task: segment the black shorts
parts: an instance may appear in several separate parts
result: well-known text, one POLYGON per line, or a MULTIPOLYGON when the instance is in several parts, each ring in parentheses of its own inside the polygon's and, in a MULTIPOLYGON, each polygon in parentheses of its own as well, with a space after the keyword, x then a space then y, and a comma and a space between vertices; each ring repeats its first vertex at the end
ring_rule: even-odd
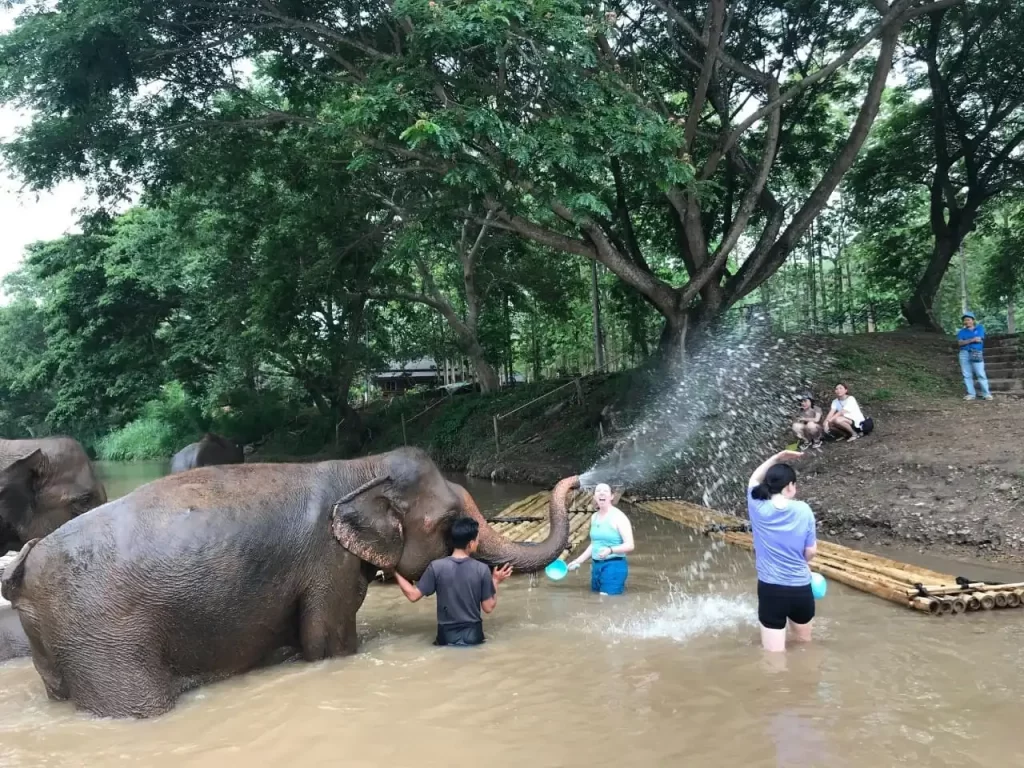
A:
POLYGON ((759 622, 768 629, 786 629, 787 619, 798 625, 808 624, 815 617, 815 602, 810 584, 798 587, 769 584, 759 580, 757 585, 759 622))

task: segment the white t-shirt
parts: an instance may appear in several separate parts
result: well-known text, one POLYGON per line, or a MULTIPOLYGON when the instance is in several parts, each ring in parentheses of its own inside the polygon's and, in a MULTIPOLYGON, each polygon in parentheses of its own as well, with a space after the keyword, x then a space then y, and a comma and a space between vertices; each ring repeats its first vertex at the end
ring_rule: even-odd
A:
POLYGON ((860 428, 865 418, 854 396, 847 395, 845 399, 841 400, 837 398, 833 400, 831 407, 832 411, 837 411, 847 418, 850 419, 855 427, 860 428))

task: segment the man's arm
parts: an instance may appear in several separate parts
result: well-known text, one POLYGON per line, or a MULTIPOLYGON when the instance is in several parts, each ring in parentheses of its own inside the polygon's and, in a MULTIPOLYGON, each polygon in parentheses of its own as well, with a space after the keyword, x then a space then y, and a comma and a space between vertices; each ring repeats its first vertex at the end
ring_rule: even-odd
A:
POLYGON ((497 593, 498 585, 504 581, 512 575, 513 570, 511 564, 506 564, 500 568, 496 568, 490 575, 488 580, 485 576, 483 584, 485 589, 489 589, 491 596, 481 601, 481 608, 484 613, 490 614, 496 606, 497 602, 497 593))
POLYGON ((433 567, 433 562, 431 562, 419 580, 418 584, 414 585, 403 577, 396 571, 394 574, 399 587, 410 602, 417 602, 423 597, 432 595, 436 590, 436 579, 433 567))
POLYGON ((418 602, 424 595, 417 587, 407 580, 401 574, 394 572, 395 579, 400 589, 410 602, 418 602))
POLYGON ((400 574, 396 571, 394 574, 395 579, 400 589, 410 602, 414 603, 420 600, 424 595, 417 587, 407 580, 400 574))

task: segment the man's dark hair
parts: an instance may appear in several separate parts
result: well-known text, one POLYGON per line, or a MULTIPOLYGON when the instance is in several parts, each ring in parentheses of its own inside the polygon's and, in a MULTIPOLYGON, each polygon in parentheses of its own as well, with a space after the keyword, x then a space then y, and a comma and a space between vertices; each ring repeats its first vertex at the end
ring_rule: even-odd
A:
POLYGON ((479 525, 477 521, 468 517, 460 517, 452 523, 451 534, 452 544, 455 549, 465 549, 479 534, 479 525))

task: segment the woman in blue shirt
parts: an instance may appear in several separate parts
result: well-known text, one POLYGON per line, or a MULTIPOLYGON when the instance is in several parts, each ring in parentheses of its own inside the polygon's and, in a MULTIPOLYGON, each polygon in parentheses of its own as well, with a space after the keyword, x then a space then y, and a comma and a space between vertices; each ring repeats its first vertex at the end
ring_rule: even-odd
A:
POLYGON ((597 509, 590 520, 590 544, 585 551, 568 566, 570 570, 576 570, 583 563, 592 558, 591 591, 606 595, 619 595, 623 593, 628 575, 628 565, 625 555, 634 550, 634 541, 630 522, 624 513, 612 505, 612 493, 608 484, 597 484, 594 493, 597 509))
POLYGON ((792 628, 795 641, 809 643, 815 610, 814 598, 811 589, 811 574, 808 564, 816 553, 816 525, 813 513, 806 503, 796 500, 796 472, 784 460, 801 458, 803 454, 795 451, 783 451, 771 457, 756 469, 750 478, 748 486, 748 511, 753 537, 758 584, 758 614, 763 648, 767 651, 780 652, 786 649, 787 622, 792 628))
POLYGON ((975 315, 971 312, 965 312, 962 318, 964 327, 958 331, 959 359, 963 378, 967 392, 965 400, 972 401, 976 399, 976 393, 973 379, 976 376, 981 386, 983 399, 988 400, 994 399, 990 392, 983 359, 983 343, 985 336, 984 326, 976 323, 975 315))

